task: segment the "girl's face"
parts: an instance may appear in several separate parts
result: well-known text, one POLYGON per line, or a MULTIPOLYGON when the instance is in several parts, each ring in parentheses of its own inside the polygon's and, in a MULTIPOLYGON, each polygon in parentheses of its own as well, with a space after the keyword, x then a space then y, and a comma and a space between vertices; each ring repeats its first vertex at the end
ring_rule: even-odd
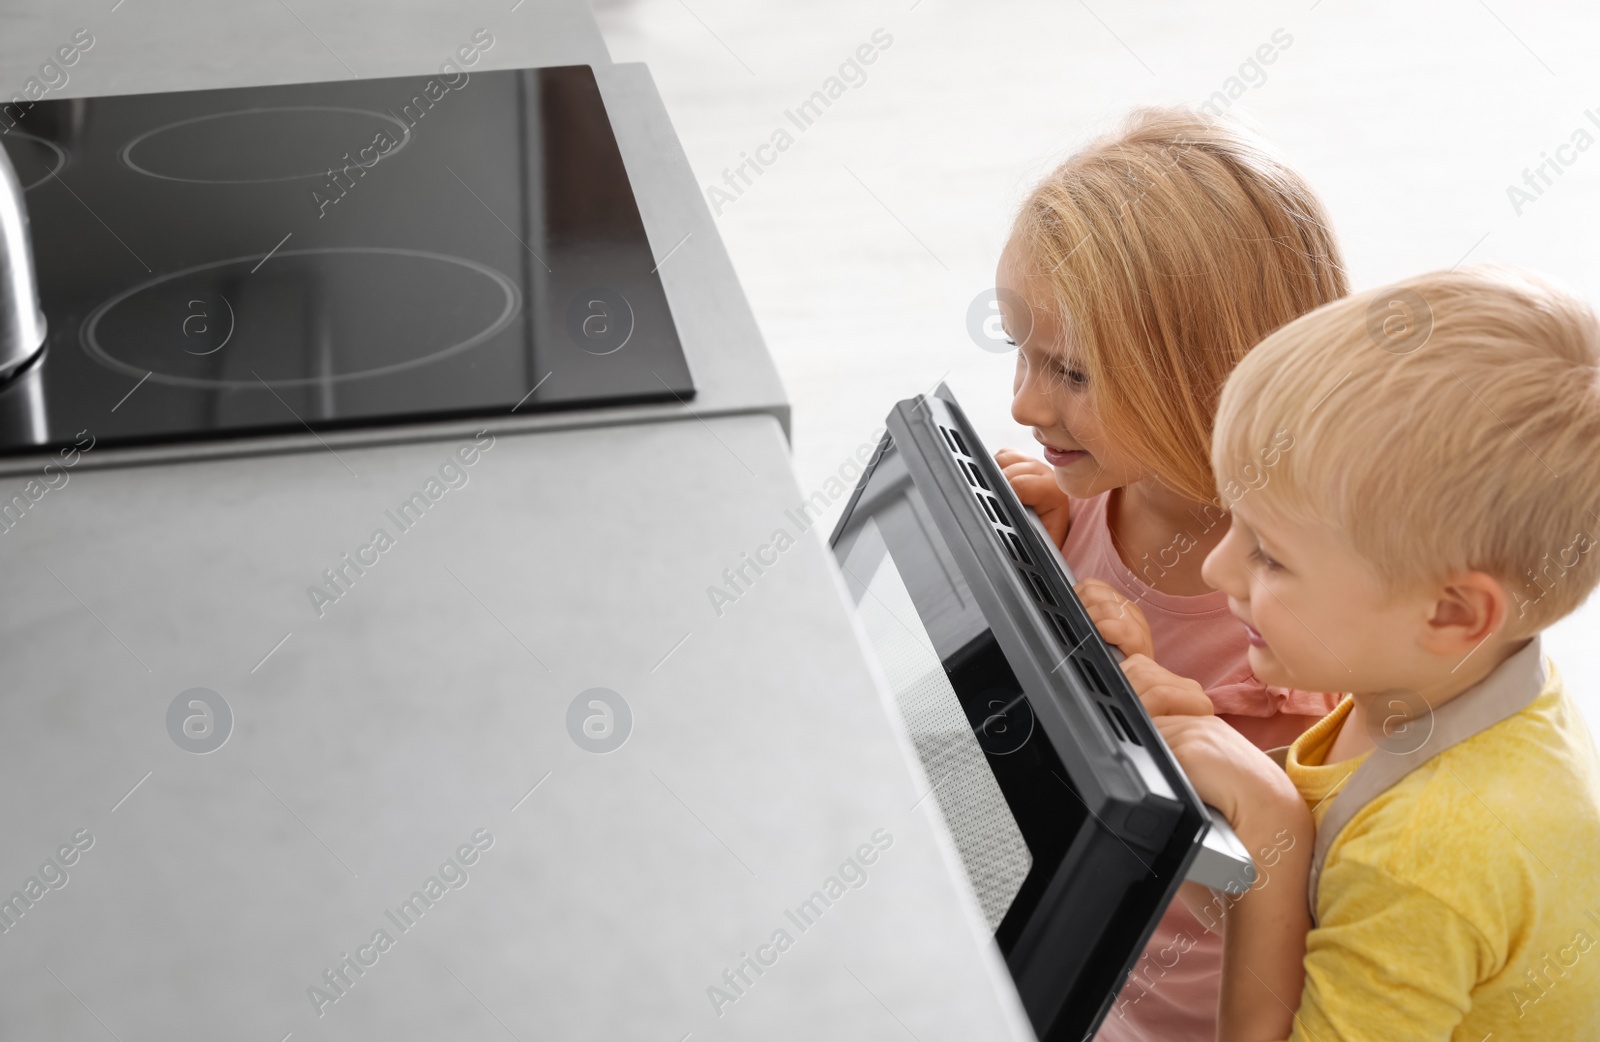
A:
POLYGON ((1045 277, 1029 273, 1014 242, 1006 245, 996 271, 997 296, 1007 337, 1018 345, 1012 414, 1017 423, 1032 428, 1035 439, 1044 447, 1046 461, 1053 467, 1057 486, 1070 495, 1082 499, 1141 480, 1146 475, 1136 463, 1119 453, 1114 438, 1107 435, 1095 410, 1094 393, 1068 330, 1052 316, 1045 277))

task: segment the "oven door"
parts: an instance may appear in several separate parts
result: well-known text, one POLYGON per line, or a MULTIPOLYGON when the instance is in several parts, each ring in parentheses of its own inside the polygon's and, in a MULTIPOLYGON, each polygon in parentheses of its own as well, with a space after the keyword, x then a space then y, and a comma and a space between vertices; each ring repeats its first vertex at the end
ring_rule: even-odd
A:
MULTIPOLYGON (((1187 844, 1157 827, 1144 845, 1114 832, 1090 810, 1100 778, 1079 757, 1070 769, 1044 727, 966 576, 942 538, 932 511, 889 442, 836 535, 834 549, 851 598, 928 781, 927 807, 942 816, 961 859, 961 864, 1039 1037, 1046 1042, 1080 1041, 1098 1025, 1182 875, 1187 844)), ((1106 740, 1122 724, 1108 718, 1100 722, 1106 740)))

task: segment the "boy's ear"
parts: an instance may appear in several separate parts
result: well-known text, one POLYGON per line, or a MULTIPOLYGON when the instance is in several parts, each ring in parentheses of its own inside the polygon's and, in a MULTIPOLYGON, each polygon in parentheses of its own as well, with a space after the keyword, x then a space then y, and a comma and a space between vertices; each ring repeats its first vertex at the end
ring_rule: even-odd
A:
POLYGON ((1444 657, 1462 659, 1490 636, 1504 631, 1509 617, 1509 599, 1500 581, 1483 572, 1473 571, 1454 576, 1439 590, 1423 639, 1426 650, 1444 657))

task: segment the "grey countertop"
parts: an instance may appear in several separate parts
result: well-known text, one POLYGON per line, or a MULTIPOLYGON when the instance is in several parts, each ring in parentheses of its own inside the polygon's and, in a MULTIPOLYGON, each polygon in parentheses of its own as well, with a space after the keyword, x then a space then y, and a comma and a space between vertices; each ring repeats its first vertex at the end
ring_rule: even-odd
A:
POLYGON ((98 1017, 121 1038, 432 1038, 498 1033, 492 1015, 523 1039, 885 1039, 907 1027, 921 1041, 1030 1038, 971 894, 957 879, 927 779, 907 763, 823 540, 784 513, 802 500, 775 420, 757 415, 686 424, 496 436, 416 520, 398 512, 470 439, 276 456, 81 473, 0 539, 6 590, 0 609, 6 678, 0 723, 0 895, 17 888, 80 829, 95 843, 0 941, 0 1033, 20 1038, 78 1037, 98 1017), (494 838, 463 886, 403 934, 386 917, 480 827, 494 838), (317 1017, 307 989, 383 927, 396 943, 348 994, 317 1017), (782 527, 795 539, 737 601, 716 612, 706 591, 782 527), (794 942, 744 995, 719 1009, 709 988, 782 929, 794 942), (220 749, 194 755, 173 734, 197 687, 218 693, 233 719, 211 714, 220 749), (628 708, 612 710, 621 748, 591 753, 579 737, 594 687, 613 691, 628 708), (804 931, 788 916, 841 871, 853 884, 804 931), (338 600, 310 596, 328 569, 344 569, 338 600), (840 870, 882 828, 872 865, 840 870), (394 545, 364 552, 381 528, 394 545))

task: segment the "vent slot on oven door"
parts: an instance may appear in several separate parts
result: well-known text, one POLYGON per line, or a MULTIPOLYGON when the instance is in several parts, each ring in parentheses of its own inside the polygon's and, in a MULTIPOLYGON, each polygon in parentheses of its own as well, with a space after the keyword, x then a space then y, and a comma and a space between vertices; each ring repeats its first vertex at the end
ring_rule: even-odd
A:
POLYGON ((1142 747, 1142 743, 1128 718, 1111 693, 1111 688, 1095 663, 1083 650, 1088 641, 1088 633, 1074 633, 1074 623, 1050 589, 1048 580, 1027 549, 1022 534, 1025 519, 1012 520, 1012 511, 1024 508, 1008 506, 996 493, 983 473, 981 461, 967 450, 967 443, 960 431, 936 421, 945 446, 949 449, 979 506, 983 516, 1012 561, 1012 565, 1039 612, 1049 623, 1061 651, 1072 663, 1088 690, 1093 693, 1109 733, 1122 746, 1142 747))

